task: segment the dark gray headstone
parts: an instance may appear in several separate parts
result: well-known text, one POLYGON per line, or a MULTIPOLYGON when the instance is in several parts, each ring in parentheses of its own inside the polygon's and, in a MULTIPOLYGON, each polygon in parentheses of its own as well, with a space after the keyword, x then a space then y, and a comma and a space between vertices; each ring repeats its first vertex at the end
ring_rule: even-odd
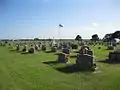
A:
POLYGON ((114 46, 110 45, 108 46, 108 50, 114 50, 114 46))
POLYGON ((27 50, 27 46, 25 45, 22 50, 22 52, 26 52, 27 50))
POLYGON ((70 50, 68 48, 64 48, 62 51, 62 53, 69 54, 70 54, 70 50))
POLYGON ((120 52, 110 52, 109 55, 109 61, 114 62, 120 62, 120 52))
POLYGON ((68 55, 64 54, 65 53, 60 53, 58 56, 58 62, 64 63, 68 62, 68 55))
POLYGON ((42 51, 46 51, 46 45, 42 45, 42 49, 41 47, 42 51))
POLYGON ((30 48, 28 52, 28 53, 33 54, 34 52, 34 48, 30 48))
POLYGON ((38 45, 35 45, 35 50, 38 51, 39 51, 39 49, 38 45))
POLYGON ((89 55, 85 54, 87 55, 83 55, 79 54, 77 56, 76 64, 79 69, 91 69, 93 66, 93 56, 89 55))

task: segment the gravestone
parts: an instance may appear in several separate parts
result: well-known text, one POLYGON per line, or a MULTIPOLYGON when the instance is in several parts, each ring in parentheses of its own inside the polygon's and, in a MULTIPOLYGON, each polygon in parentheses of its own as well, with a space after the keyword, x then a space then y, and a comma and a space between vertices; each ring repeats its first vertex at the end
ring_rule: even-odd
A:
POLYGON ((79 52, 81 54, 87 54, 90 49, 87 45, 83 45, 85 46, 82 46, 79 52))
POLYGON ((58 49, 61 50, 62 49, 62 45, 58 45, 58 49))
POLYGON ((39 51, 39 49, 38 45, 35 45, 35 50, 38 51, 39 51))
POLYGON ((71 45, 72 49, 78 49, 78 45, 77 44, 73 44, 71 45))
POLYGON ((51 46, 51 52, 57 52, 57 47, 53 46, 52 48, 51 46))
POLYGON ((98 49, 101 49, 101 47, 98 47, 98 49))
POLYGON ((114 50, 114 46, 112 45, 108 45, 108 50, 114 50))
POLYGON ((62 48, 67 48, 67 46, 68 45, 64 44, 63 43, 62 48))
POLYGON ((70 46, 68 46, 69 51, 71 52, 72 51, 72 47, 70 46))
POLYGON ((117 45, 117 43, 113 43, 113 46, 116 47, 117 45))
POLYGON ((95 70, 96 66, 95 62, 94 61, 93 53, 88 46, 84 46, 82 47, 81 48, 80 52, 77 56, 76 63, 78 69, 85 70, 95 70))
POLYGON ((68 62, 68 58, 70 53, 70 50, 67 48, 63 48, 62 53, 58 54, 58 62, 64 63, 68 62))
POLYGON ((22 52, 26 52, 27 50, 27 45, 24 45, 24 49, 23 47, 22 52))
POLYGON ((69 54, 70 54, 70 50, 67 48, 63 48, 62 53, 69 54))
POLYGON ((67 63, 68 61, 69 54, 61 53, 58 55, 58 62, 63 63, 67 63))
POLYGON ((88 49, 87 54, 93 56, 93 51, 89 50, 88 49))
POLYGON ((19 51, 20 50, 20 46, 18 44, 16 47, 16 51, 19 51))
POLYGON ((93 56, 87 54, 83 54, 82 56, 82 54, 78 54, 77 57, 76 64, 78 68, 83 70, 84 69, 92 69, 93 65, 93 56))
POLYGON ((34 48, 30 48, 28 51, 29 54, 33 54, 34 52, 34 48))
POLYGON ((41 45, 39 43, 38 47, 41 48, 41 45))
POLYGON ((109 55, 109 61, 112 62, 120 62, 120 52, 116 51, 112 52, 110 52, 109 55))
POLYGON ((11 43, 7 44, 10 46, 11 46, 11 43))
POLYGON ((41 47, 42 51, 46 51, 46 45, 42 45, 42 49, 41 47))

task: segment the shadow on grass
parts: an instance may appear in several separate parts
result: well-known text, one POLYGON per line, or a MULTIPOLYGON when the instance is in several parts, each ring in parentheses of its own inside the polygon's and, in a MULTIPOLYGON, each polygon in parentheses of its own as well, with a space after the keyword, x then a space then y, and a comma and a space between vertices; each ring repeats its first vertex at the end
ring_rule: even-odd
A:
POLYGON ((49 61, 47 62, 43 62, 44 64, 53 65, 59 64, 61 62, 55 61, 49 61))
POLYGON ((111 49, 106 48, 106 49, 103 50, 110 51, 114 51, 111 49))
POLYGON ((30 54, 27 52, 23 52, 20 54, 30 54))
POLYGON ((69 74, 72 73, 78 73, 83 72, 81 73, 88 72, 94 72, 91 70, 81 70, 77 68, 75 64, 74 65, 70 65, 65 67, 54 68, 57 70, 63 73, 69 74))
POLYGON ((76 58, 78 56, 76 55, 71 55, 70 58, 76 58))
POLYGON ((31 55, 35 53, 24 52, 21 53, 22 55, 31 54, 31 55))
POLYGON ((60 51, 59 53, 55 53, 54 55, 60 55, 60 51))
POLYGON ((51 51, 45 51, 45 53, 51 53, 51 51))
POLYGON ((22 53, 21 52, 21 51, 14 50, 10 50, 10 52, 22 53))
POLYGON ((45 53, 57 53, 55 52, 49 51, 45 51, 45 53))
MULTIPOLYGON (((77 68, 75 64, 71 65, 68 65, 64 67, 51 67, 54 69, 60 72, 68 74, 75 73, 82 73, 86 74, 87 73, 92 73, 94 71, 92 70, 81 70, 77 68)), ((51 66, 59 64, 64 64, 57 61, 49 61, 47 62, 43 62, 43 63, 51 66)))
POLYGON ((104 59, 106 60, 101 60, 97 61, 97 62, 110 64, 120 64, 120 61, 112 61, 108 59, 104 59))

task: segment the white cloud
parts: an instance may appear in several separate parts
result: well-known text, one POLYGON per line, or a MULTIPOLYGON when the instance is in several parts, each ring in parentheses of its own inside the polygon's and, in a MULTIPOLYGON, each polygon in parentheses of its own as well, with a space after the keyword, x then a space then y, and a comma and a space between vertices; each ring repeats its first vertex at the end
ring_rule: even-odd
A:
POLYGON ((95 27, 98 27, 100 25, 98 23, 94 22, 91 24, 95 27))

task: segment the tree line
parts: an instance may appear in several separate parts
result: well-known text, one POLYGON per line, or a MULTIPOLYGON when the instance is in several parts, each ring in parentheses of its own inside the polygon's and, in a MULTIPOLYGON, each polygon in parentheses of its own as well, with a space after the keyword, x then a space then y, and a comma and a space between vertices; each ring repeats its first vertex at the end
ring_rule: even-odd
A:
MULTIPOLYGON (((109 33, 105 35, 103 39, 100 39, 98 35, 99 34, 96 34, 92 35, 90 40, 93 41, 97 41, 101 40, 105 42, 109 42, 115 39, 120 39, 120 31, 118 30, 113 33, 109 33)), ((77 35, 75 39, 77 41, 81 41, 82 39, 83 38, 79 35, 77 35)))

